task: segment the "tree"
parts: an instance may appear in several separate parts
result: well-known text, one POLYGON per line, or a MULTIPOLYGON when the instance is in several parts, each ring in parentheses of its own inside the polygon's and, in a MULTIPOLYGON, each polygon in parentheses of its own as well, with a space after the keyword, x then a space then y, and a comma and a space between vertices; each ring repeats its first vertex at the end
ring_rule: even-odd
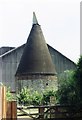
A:
POLYGON ((82 56, 80 56, 80 57, 76 66, 77 66, 76 69, 77 70, 71 71, 66 71, 60 75, 59 80, 59 88, 57 92, 58 99, 60 104, 74 104, 78 106, 78 105, 82 105, 82 56))
POLYGON ((57 98, 60 104, 67 104, 71 105, 72 103, 72 105, 78 103, 78 98, 79 100, 77 92, 78 91, 76 85, 76 81, 74 79, 74 71, 69 70, 71 71, 67 70, 67 71, 63 71, 65 72, 61 74, 59 78, 59 84, 57 94, 57 98))
POLYGON ((82 105, 82 57, 81 55, 77 64, 77 69, 75 71, 74 78, 76 82, 77 87, 79 96, 80 98, 80 102, 82 105))

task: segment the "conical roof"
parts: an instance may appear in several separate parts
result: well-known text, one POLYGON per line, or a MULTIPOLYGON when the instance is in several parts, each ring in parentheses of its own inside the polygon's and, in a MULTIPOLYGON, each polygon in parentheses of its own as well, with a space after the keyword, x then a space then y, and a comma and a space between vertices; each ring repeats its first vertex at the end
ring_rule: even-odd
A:
MULTIPOLYGON (((45 41, 45 39, 40 26, 38 23, 36 18, 33 18, 34 22, 32 26, 32 28, 30 32, 29 36, 27 40, 27 42, 25 46, 24 51, 19 64, 16 74, 16 77, 20 77, 21 79, 21 76, 23 80, 24 76, 26 79, 26 76, 33 75, 55 75, 56 71, 55 73, 55 67, 52 61, 47 45, 45 41)), ((36 17, 35 15, 34 13, 34 17, 36 17)))

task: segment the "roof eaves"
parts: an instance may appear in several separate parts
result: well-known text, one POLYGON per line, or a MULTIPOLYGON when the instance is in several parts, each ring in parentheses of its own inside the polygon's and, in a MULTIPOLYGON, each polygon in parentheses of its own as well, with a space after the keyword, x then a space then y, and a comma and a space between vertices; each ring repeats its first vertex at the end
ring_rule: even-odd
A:
POLYGON ((62 53, 55 49, 51 46, 48 44, 47 45, 60 54, 71 62, 75 64, 76 66, 76 63, 68 58, 68 57, 62 54, 62 53))
POLYGON ((3 53, 5 54, 0 55, 0 57, 4 57, 5 56, 18 49, 24 45, 26 44, 24 44, 20 46, 8 51, 9 52, 3 53))

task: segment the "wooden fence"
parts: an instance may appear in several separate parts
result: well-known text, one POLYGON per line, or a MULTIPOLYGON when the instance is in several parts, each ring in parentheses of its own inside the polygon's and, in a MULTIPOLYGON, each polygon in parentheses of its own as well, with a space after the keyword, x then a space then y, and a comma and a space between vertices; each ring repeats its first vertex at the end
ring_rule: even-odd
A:
POLYGON ((17 118, 17 106, 16 101, 7 101, 6 98, 6 87, 4 86, 0 86, 0 120, 6 118, 6 119, 9 118, 14 119, 12 118, 17 118))
POLYGON ((0 86, 0 120, 2 119, 2 88, 0 86))
POLYGON ((74 106, 67 106, 61 105, 63 106, 57 105, 55 106, 36 106, 32 107, 34 106, 30 107, 18 107, 16 108, 22 112, 23 113, 18 115, 20 116, 24 116, 22 115, 26 116, 25 115, 30 117, 34 119, 38 119, 39 120, 40 119, 45 120, 49 119, 50 120, 82 120, 82 108, 75 109, 77 108, 74 106))
POLYGON ((78 108, 78 109, 74 106, 63 106, 65 105, 59 106, 61 105, 51 106, 52 105, 48 106, 39 106, 23 107, 17 107, 16 101, 7 101, 6 98, 6 87, 2 86, 0 88, 0 120, 6 118, 7 120, 7 118, 11 120, 11 119, 16 120, 17 118, 17 109, 23 113, 24 114, 19 114, 23 116, 24 115, 29 116, 34 119, 39 119, 46 120, 44 119, 48 120, 47 119, 51 120, 55 119, 53 120, 82 120, 82 107, 78 108), (32 111, 32 112, 29 111, 33 110, 32 111))
POLYGON ((0 88, 0 119, 5 118, 6 118, 6 109, 7 105, 6 96, 6 87, 2 86, 0 88))

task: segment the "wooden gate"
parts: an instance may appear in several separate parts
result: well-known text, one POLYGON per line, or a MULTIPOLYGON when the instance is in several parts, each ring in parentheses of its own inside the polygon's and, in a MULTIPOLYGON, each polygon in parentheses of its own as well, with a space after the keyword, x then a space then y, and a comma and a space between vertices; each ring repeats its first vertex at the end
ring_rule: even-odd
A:
POLYGON ((17 115, 20 116, 28 116, 36 120, 36 119, 39 120, 82 120, 82 107, 78 109, 74 109, 77 107, 73 106, 60 105, 50 106, 52 105, 48 106, 50 105, 46 106, 33 106, 27 107, 21 106, 23 107, 20 106, 16 108, 22 113, 17 115))

